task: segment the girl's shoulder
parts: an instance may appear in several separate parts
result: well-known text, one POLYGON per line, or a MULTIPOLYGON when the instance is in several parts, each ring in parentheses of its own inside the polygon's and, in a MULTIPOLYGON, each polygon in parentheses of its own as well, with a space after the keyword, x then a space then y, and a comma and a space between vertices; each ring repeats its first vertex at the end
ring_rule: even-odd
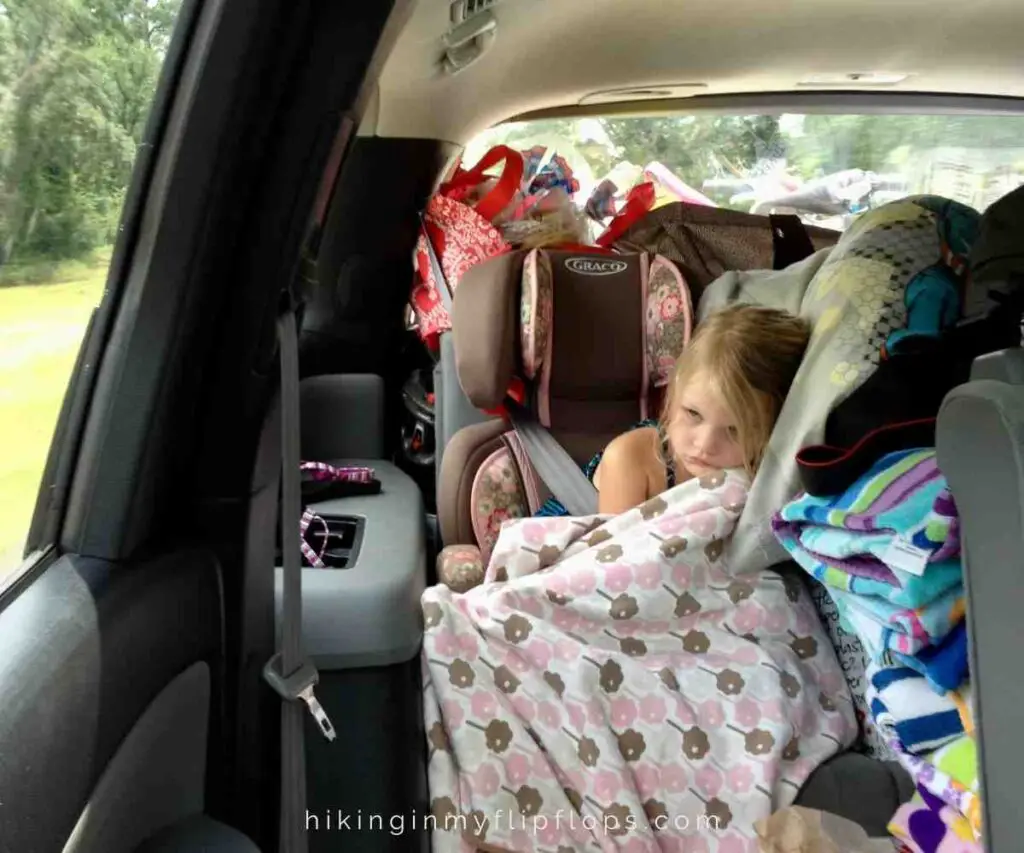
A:
POLYGON ((602 452, 596 455, 586 473, 600 492, 602 480, 607 481, 607 476, 620 483, 624 477, 634 484, 644 482, 641 490, 651 494, 652 483, 656 480, 656 452, 659 440, 657 427, 638 425, 628 431, 615 437, 602 452))
POLYGON ((660 433, 656 424, 643 422, 626 432, 619 435, 610 442, 605 452, 612 452, 629 456, 639 456, 648 454, 653 443, 660 441, 660 433))
POLYGON ((645 470, 655 467, 654 463, 658 457, 654 454, 660 446, 660 434, 657 426, 638 425, 632 429, 615 437, 600 455, 599 463, 606 466, 645 470))

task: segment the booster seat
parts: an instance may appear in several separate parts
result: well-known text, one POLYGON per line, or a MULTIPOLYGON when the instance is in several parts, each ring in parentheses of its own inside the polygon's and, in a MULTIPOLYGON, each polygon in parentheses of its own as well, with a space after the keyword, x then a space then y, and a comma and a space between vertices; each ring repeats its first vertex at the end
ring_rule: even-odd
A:
MULTIPOLYGON (((479 410, 500 410, 510 387, 520 386, 525 392, 523 403, 581 467, 613 438, 643 419, 659 415, 661 393, 670 378, 677 357, 690 339, 693 311, 688 286, 676 266, 663 256, 535 249, 500 256, 471 268, 460 281, 453 301, 452 332, 458 381, 467 397, 479 410)), ((532 515, 553 493, 536 472, 517 433, 507 419, 495 419, 459 429, 446 447, 438 480, 438 514, 444 548, 438 558, 438 579, 459 592, 482 581, 483 571, 504 520, 532 515)))

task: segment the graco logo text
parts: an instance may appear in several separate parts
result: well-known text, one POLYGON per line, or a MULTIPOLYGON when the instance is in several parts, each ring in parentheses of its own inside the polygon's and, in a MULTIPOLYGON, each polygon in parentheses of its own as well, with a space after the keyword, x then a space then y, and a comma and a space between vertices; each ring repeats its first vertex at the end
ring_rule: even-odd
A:
POLYGON ((626 270, 628 265, 624 261, 593 258, 578 257, 565 260, 565 267, 575 273, 586 275, 613 275, 618 274, 626 270))

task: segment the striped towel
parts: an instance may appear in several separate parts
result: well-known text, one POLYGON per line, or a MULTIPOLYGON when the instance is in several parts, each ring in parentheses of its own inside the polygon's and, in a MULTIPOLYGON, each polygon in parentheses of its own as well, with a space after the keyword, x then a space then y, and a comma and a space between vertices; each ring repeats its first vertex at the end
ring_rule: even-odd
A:
POLYGON ((888 453, 841 494, 827 498, 803 494, 784 506, 771 522, 775 536, 803 569, 827 586, 859 596, 877 598, 905 608, 922 608, 962 582, 958 515, 945 479, 937 467, 934 448, 888 453))
POLYGON ((965 730, 959 707, 952 694, 939 695, 929 685, 925 678, 910 668, 900 666, 882 667, 869 663, 867 669, 869 684, 867 691, 871 713, 880 727, 892 729, 908 753, 919 754, 933 750, 952 742, 963 735, 965 730))
POLYGON ((907 655, 894 651, 892 655, 896 662, 909 667, 922 674, 936 692, 956 691, 969 677, 969 669, 966 621, 961 621, 939 644, 926 647, 913 655, 907 655))
POLYGON ((877 662, 888 662, 888 652, 897 652, 907 655, 913 655, 930 646, 938 645, 964 619, 965 607, 964 589, 961 585, 945 593, 939 598, 924 606, 915 608, 902 607, 878 598, 857 595, 834 588, 829 591, 839 610, 841 622, 848 631, 857 634, 870 658, 877 662))

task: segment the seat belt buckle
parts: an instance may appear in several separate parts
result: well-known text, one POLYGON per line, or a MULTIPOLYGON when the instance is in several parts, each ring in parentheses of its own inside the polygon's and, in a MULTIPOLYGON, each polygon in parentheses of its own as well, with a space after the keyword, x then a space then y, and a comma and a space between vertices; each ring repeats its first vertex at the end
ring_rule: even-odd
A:
POLYGON ((304 659, 300 666, 287 676, 283 675, 281 667, 281 654, 277 653, 268 661, 263 670, 264 678, 273 689, 287 701, 303 701, 306 705, 325 738, 329 741, 335 741, 336 732, 327 714, 315 696, 314 688, 318 684, 319 676, 317 669, 310 660, 304 659))

